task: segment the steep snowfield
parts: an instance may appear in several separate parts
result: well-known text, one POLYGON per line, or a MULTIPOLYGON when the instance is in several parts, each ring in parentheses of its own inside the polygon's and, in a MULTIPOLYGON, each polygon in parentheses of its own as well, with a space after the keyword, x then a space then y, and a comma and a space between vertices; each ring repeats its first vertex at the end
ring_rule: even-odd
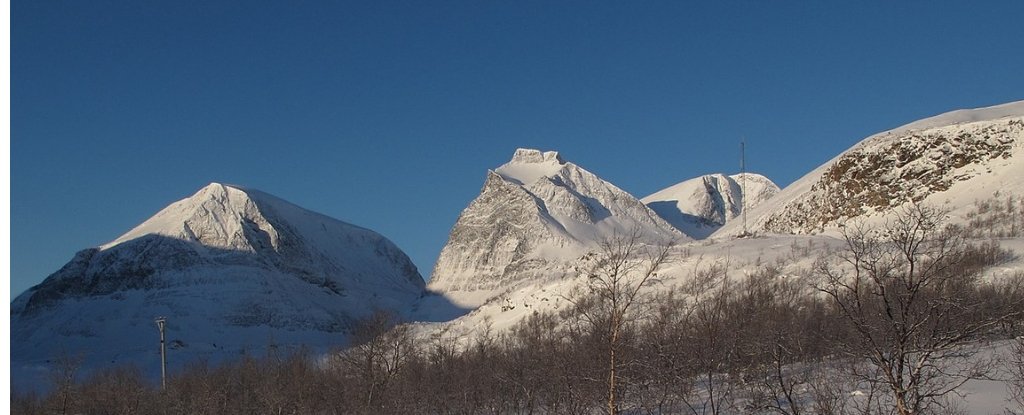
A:
MULTIPOLYGON (((654 293, 689 282, 696 273, 714 266, 727 268, 731 277, 738 278, 765 265, 777 265, 788 275, 803 275, 810 269, 820 253, 841 248, 844 242, 832 236, 818 235, 775 235, 775 236, 740 239, 693 241, 681 244, 674 249, 671 258, 643 292, 654 293)), ((551 273, 544 277, 519 282, 503 290, 476 292, 444 293, 458 303, 459 298, 470 298, 462 304, 473 310, 458 318, 445 322, 420 325, 423 332, 435 332, 442 330, 468 341, 478 334, 488 331, 498 332, 509 328, 535 312, 559 311, 571 306, 569 299, 577 298, 586 289, 591 258, 583 256, 546 268, 551 273)))
POLYGON ((1024 100, 986 107, 971 109, 964 109, 951 111, 935 116, 912 122, 888 131, 888 133, 897 133, 915 130, 923 130, 942 126, 946 126, 984 121, 991 121, 1006 118, 1024 116, 1024 100))
MULTIPOLYGON (((911 202, 942 207, 950 211, 955 220, 971 209, 974 202, 1009 195, 1024 195, 1024 138, 1024 101, 985 108, 955 111, 919 121, 869 137, 785 188, 767 202, 750 211, 751 229, 781 233, 807 233, 827 231, 852 218, 878 222, 894 208, 911 202)), ((742 232, 736 222, 727 224, 711 236, 726 237, 742 232)))
POLYGON ((134 363, 153 368, 157 358, 155 316, 167 317, 171 362, 179 366, 197 357, 217 360, 248 351, 264 350, 267 346, 324 348, 341 344, 351 319, 363 316, 378 308, 404 311, 423 294, 424 281, 404 253, 381 235, 292 205, 263 192, 213 183, 188 198, 172 204, 131 231, 108 244, 79 252, 67 265, 11 302, 12 364, 15 372, 30 377, 22 380, 31 385, 34 369, 43 370, 47 361, 63 354, 84 357, 87 367, 103 364, 134 363))
MULTIPOLYGON (((434 268, 429 294, 406 256, 378 234, 313 213, 257 191, 214 184, 171 206, 111 243, 78 253, 65 267, 12 302, 12 376, 42 378, 47 358, 84 351, 89 362, 131 363, 157 368, 155 316, 168 316, 172 366, 196 357, 220 359, 277 345, 287 347, 303 344, 321 348, 342 344, 346 322, 377 307, 403 310, 426 338, 442 334, 467 341, 482 333, 506 330, 535 312, 564 310, 586 288, 590 256, 602 239, 639 228, 644 244, 678 242, 673 257, 644 291, 651 294, 694 281, 694 276, 710 267, 722 267, 735 279, 767 266, 777 267, 785 278, 805 278, 821 255, 844 247, 833 230, 849 218, 879 223, 891 209, 909 201, 948 208, 954 220, 965 220, 977 201, 1005 195, 1024 195, 1024 101, 989 108, 951 112, 871 136, 781 191, 768 180, 752 174, 746 178, 749 228, 761 231, 752 238, 732 238, 743 229, 738 217, 743 203, 736 176, 710 175, 677 184, 640 200, 552 152, 518 149, 511 161, 488 173, 480 194, 460 215, 434 268), (696 221, 676 223, 655 214, 662 209, 696 221), (720 226, 710 237, 696 242, 676 230, 700 237, 720 226)), ((1002 383, 969 382, 964 388, 971 413, 998 412, 1002 383)), ((1018 256, 986 272, 990 276, 1012 275, 1024 269, 1024 238, 1001 238, 1000 243, 1018 256)))
MULTIPOLYGON (((835 239, 837 226, 852 218, 879 224, 892 209, 908 202, 935 205, 949 210, 954 221, 963 221, 978 201, 1005 195, 1024 196, 1024 154, 1024 101, 988 108, 951 112, 871 136, 781 191, 760 176, 748 175, 749 228, 765 235, 748 243, 731 240, 742 231, 737 205, 743 205, 735 176, 710 175, 680 183, 644 198, 644 202, 667 217, 690 219, 674 225, 693 236, 706 236, 719 223, 725 224, 702 242, 682 242, 679 252, 700 252, 703 260, 737 262, 753 260, 733 246, 777 246, 782 234, 821 234, 826 241, 835 239)), ((575 280, 581 274, 578 258, 595 247, 587 237, 572 232, 575 228, 596 229, 585 221, 570 221, 563 218, 586 218, 587 203, 564 203, 570 199, 590 201, 598 198, 558 198, 559 193, 540 191, 562 180, 565 170, 579 169, 552 152, 520 150, 511 162, 490 173, 480 197, 463 212, 438 262, 431 286, 465 309, 475 310, 455 323, 472 326, 480 315, 491 321, 517 321, 490 314, 490 309, 505 309, 501 316, 513 316, 511 305, 501 302, 542 292, 561 292, 555 298, 581 289, 575 280)), ((692 271, 676 265, 662 274, 668 280, 684 281, 692 271)), ((813 249, 801 249, 800 258, 817 258, 827 244, 816 243, 813 249)), ((535 301, 531 307, 540 307, 558 302, 549 297, 543 304, 535 301)), ((758 254, 757 258, 778 258, 777 253, 758 254)), ((1016 247, 1014 238, 1003 244, 1016 247)))
MULTIPOLYGON (((675 249, 673 258, 644 291, 650 294, 692 282, 697 274, 711 267, 723 267, 731 278, 740 278, 765 266, 777 267, 785 278, 807 278, 820 256, 843 249, 844 243, 833 230, 841 222, 855 217, 879 225, 889 209, 907 201, 937 205, 950 210, 954 221, 963 219, 977 201, 1008 194, 1024 195, 1022 141, 1024 102, 984 109, 952 112, 872 136, 773 196, 772 185, 753 189, 748 181, 748 195, 764 195, 756 202, 748 198, 750 228, 762 231, 752 238, 731 238, 743 229, 738 217, 735 177, 712 175, 686 181, 646 197, 642 200, 657 211, 660 207, 691 216, 704 225, 725 217, 724 224, 712 237, 698 241, 684 241, 675 249), (844 171, 864 171, 851 182, 841 180, 822 185, 823 178, 843 159, 858 167, 844 171), (868 208, 843 217, 825 220, 830 207, 851 200, 868 208), (865 189, 892 195, 881 205, 863 204, 865 189), (763 232, 772 217, 789 218, 787 230, 776 228, 763 232), (813 209, 791 210, 809 200, 825 201, 813 209)), ((468 310, 467 314, 418 325, 423 334, 452 336, 467 342, 480 334, 504 331, 536 312, 564 311, 587 287, 587 257, 574 254, 592 249, 592 245, 564 243, 563 248, 576 247, 559 261, 527 261, 502 275, 509 284, 493 284, 490 289, 442 289, 444 296, 468 310)), ((466 246, 484 246, 478 252, 494 252, 502 247, 522 247, 519 241, 506 235, 544 235, 551 240, 572 241, 571 226, 550 222, 554 209, 547 209, 551 196, 537 197, 530 184, 559 174, 561 161, 555 153, 527 152, 490 175, 481 196, 460 217, 446 250, 435 269, 435 276, 460 253, 472 252, 466 246), (477 239, 461 237, 470 230, 477 239)), ((970 413, 1000 412, 1008 395, 1002 382, 972 381, 962 387, 965 409, 970 413)), ((986 279, 1012 275, 1024 269, 1024 241, 1017 237, 1000 239, 1001 246, 1014 252, 1017 257, 986 272, 986 279)), ((467 268, 464 281, 492 281, 493 274, 467 268)), ((443 296, 419 304, 423 316, 445 308, 433 303, 443 296)), ((676 227, 696 237, 708 228, 687 227, 686 222, 676 227)), ((526 258, 542 258, 538 253, 526 258)))
POLYGON ((486 181, 480 195, 463 211, 453 228, 433 271, 429 287, 433 291, 443 293, 460 306, 473 307, 499 293, 525 282, 563 277, 565 263, 595 248, 604 239, 639 229, 644 243, 661 244, 674 240, 688 240, 633 196, 574 164, 563 160, 557 153, 526 149, 518 149, 511 161, 488 173, 486 181))
POLYGON ((688 236, 697 239, 705 238, 728 222, 740 217, 744 208, 749 210, 775 195, 779 190, 777 185, 763 175, 749 173, 728 176, 721 174, 706 175, 682 182, 640 199, 661 217, 688 236))

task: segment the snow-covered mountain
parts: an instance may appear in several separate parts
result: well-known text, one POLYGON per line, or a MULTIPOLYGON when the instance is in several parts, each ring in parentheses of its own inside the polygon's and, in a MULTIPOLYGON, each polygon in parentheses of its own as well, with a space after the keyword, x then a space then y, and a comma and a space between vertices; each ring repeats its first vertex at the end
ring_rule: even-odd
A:
MULTIPOLYGON (((955 220, 973 208, 974 202, 1010 195, 1024 196, 1024 105, 1024 100, 992 107, 955 111, 915 122, 868 137, 784 189, 771 199, 749 212, 752 229, 776 233, 813 233, 829 230, 852 218, 880 220, 895 208, 910 202, 932 205, 949 210, 955 220)), ((741 231, 734 222, 719 230, 714 236, 735 235, 741 231)))
POLYGON ((511 161, 488 173, 481 193, 462 213, 455 224, 435 266, 429 285, 429 289, 451 295, 458 292, 505 290, 519 282, 541 278, 557 277, 551 266, 565 263, 596 247, 604 239, 639 229, 645 243, 660 244, 673 240, 689 240, 633 196, 573 163, 564 161, 558 153, 518 148, 511 161))
POLYGON ((779 191, 779 187, 766 177, 758 174, 744 173, 728 176, 721 174, 706 175, 685 181, 656 192, 640 200, 653 210, 661 217, 688 236, 698 239, 705 238, 730 221, 741 216, 743 208, 751 209, 772 197, 779 191))
POLYGON ((386 238, 374 232, 315 213, 259 191, 212 183, 190 197, 172 204, 142 224, 108 244, 78 252, 68 264, 11 302, 12 362, 29 366, 61 354, 83 355, 86 361, 120 362, 153 359, 156 331, 154 317, 166 316, 174 360, 180 364, 189 356, 218 357, 275 345, 307 344, 316 347, 339 343, 351 320, 379 309, 404 310, 424 293, 424 281, 408 257, 386 238))

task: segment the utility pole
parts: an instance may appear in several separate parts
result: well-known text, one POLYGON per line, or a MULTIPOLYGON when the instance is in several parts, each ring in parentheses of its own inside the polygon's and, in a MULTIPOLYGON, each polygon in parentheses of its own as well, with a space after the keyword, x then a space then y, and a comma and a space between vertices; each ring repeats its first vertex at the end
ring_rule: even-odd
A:
POLYGON ((155 321, 158 327, 160 335, 161 370, 161 389, 166 390, 166 359, 165 336, 165 329, 166 317, 159 317, 155 319, 155 321))

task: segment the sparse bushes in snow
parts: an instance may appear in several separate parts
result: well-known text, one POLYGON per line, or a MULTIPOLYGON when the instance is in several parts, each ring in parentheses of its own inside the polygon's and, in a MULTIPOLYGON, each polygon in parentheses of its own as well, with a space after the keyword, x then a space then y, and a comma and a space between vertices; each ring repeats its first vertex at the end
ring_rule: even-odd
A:
MULTIPOLYGON (((604 413, 653 414, 851 414, 956 412, 948 393, 964 380, 987 374, 988 362, 972 352, 977 341, 1022 335, 1024 308, 1024 274, 982 279, 978 271, 1005 260, 1007 255, 994 241, 972 246, 957 230, 942 226, 937 211, 913 210, 883 229, 848 228, 847 248, 819 262, 816 275, 797 276, 781 274, 778 264, 764 265, 747 275, 732 275, 727 262, 702 263, 677 287, 646 288, 665 259, 657 252, 628 249, 619 257, 612 245, 590 273, 592 288, 560 313, 535 313, 510 329, 496 334, 486 330, 467 344, 446 330, 423 336, 391 315, 377 313, 353 328, 350 345, 325 357, 302 353, 251 357, 215 366, 199 362, 170 377, 166 392, 131 368, 114 368, 80 380, 73 358, 54 372, 52 392, 44 396, 15 396, 11 413, 160 414, 585 414, 604 413), (616 258, 633 258, 633 262, 614 262, 616 258)), ((1019 346, 1012 368, 1017 403, 1024 409, 1024 346, 1019 346)))

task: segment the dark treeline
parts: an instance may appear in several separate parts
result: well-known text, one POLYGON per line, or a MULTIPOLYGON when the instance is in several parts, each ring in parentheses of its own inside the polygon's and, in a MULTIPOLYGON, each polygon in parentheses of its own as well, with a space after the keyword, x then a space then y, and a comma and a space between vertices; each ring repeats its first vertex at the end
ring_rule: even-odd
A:
POLYGON ((993 243, 968 245, 950 228, 930 227, 931 211, 902 215, 908 221, 879 230, 848 230, 846 251, 821 260, 805 277, 784 276, 777 267, 765 266, 744 276, 730 275, 725 263, 700 266, 680 286, 648 290, 650 279, 671 258, 646 251, 627 238, 607 243, 602 257, 590 272, 589 290, 569 300, 572 306, 555 313, 536 313, 497 335, 485 330, 466 339, 441 332, 424 336, 382 312, 354 326, 351 346, 325 357, 304 353, 248 358, 214 367, 198 363, 170 377, 165 391, 148 382, 138 369, 122 367, 103 371, 81 380, 73 380, 73 364, 55 370, 53 390, 44 396, 17 396, 12 403, 13 414, 84 414, 592 414, 596 413, 681 414, 769 413, 798 414, 957 413, 949 393, 967 379, 998 375, 996 363, 978 350, 988 341, 1020 335, 1024 298, 1024 276, 981 280, 980 270, 1005 260, 1008 254, 993 243))

